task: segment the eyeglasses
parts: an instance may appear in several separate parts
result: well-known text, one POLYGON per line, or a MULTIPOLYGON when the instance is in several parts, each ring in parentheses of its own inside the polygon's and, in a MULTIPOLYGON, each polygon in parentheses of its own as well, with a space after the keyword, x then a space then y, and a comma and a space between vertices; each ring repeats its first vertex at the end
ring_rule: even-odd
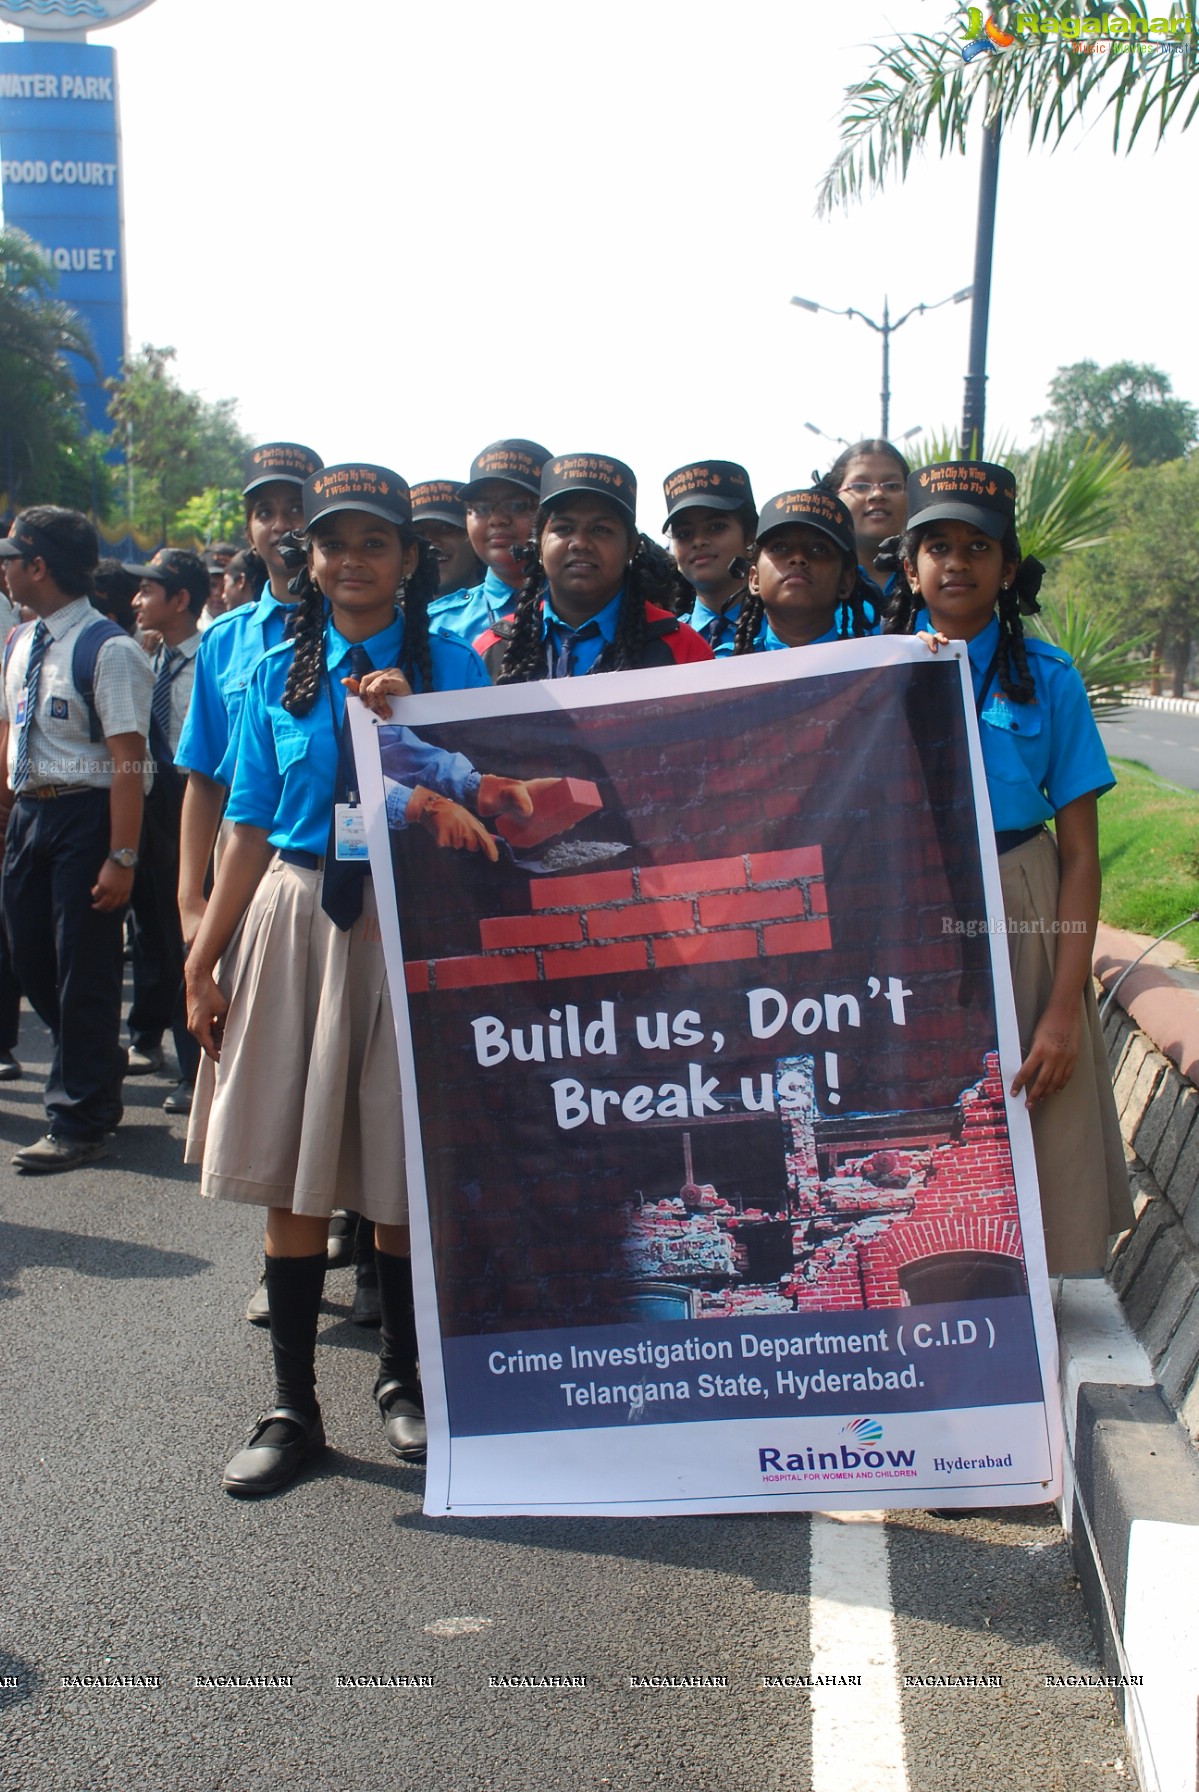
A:
POLYGON ((871 481, 857 480, 843 485, 839 490, 852 494, 857 497, 865 497, 877 490, 889 496, 900 495, 905 489, 904 481, 896 479, 871 481))
POLYGON ((537 501, 531 498, 505 499, 493 502, 482 500, 468 501, 466 505, 467 512, 478 520, 487 520, 494 515, 502 520, 510 521, 531 515, 537 510, 537 501))

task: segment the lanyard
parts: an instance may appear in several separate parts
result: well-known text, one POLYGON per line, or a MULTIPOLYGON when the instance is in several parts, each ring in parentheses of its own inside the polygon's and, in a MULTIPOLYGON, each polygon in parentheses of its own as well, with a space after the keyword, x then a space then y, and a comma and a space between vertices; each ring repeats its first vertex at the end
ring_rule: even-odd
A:
POLYGON ((338 748, 338 764, 335 788, 335 801, 344 800, 356 806, 360 800, 356 784, 356 772, 349 740, 348 704, 339 725, 336 713, 330 673, 326 664, 324 675, 324 681, 334 735, 338 748))
POLYGON ((999 655, 999 650, 997 646, 986 672, 983 683, 976 698, 976 713, 981 719, 983 709, 996 675, 999 655))

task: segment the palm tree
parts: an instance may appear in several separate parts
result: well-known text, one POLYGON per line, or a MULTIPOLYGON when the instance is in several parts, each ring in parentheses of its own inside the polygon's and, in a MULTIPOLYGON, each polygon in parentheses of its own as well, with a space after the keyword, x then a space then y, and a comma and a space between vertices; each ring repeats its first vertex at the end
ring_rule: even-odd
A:
POLYGON ((73 442, 80 434, 80 416, 76 383, 65 356, 76 354, 100 371, 87 325, 68 305, 52 297, 55 275, 32 240, 17 228, 0 229, 0 482, 15 505, 17 494, 53 483, 52 467, 58 446, 73 442))
POLYGON ((893 174, 905 179, 915 152, 932 142, 941 155, 966 152, 967 128, 972 115, 981 119, 984 129, 969 371, 962 440, 965 450, 982 454, 985 355, 995 194, 1000 138, 1005 129, 1027 116, 1029 142, 1057 146, 1084 114, 1111 113, 1113 150, 1129 149, 1144 129, 1159 141, 1171 130, 1186 130, 1199 108, 1199 60, 1195 56, 1198 0, 1175 0, 1172 17, 1184 27, 1171 35, 1181 52, 1134 53, 1133 45, 1150 43, 1149 23, 1163 18, 1142 0, 1120 0, 1102 15, 1079 21, 1079 35, 1044 32, 1013 37, 975 9, 957 8, 960 36, 911 34, 892 45, 874 45, 875 64, 869 76, 848 88, 841 116, 841 147, 820 184, 817 212, 825 214, 884 187, 893 174), (1110 36, 1125 52, 1093 53, 1104 18, 1125 26, 1110 36), (962 13, 973 14, 967 29, 962 13))

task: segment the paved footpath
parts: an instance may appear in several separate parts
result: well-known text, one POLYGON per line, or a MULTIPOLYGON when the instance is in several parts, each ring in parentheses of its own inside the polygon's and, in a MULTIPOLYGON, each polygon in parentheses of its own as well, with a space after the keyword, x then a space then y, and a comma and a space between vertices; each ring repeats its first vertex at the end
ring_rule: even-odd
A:
POLYGON ((0 1789, 22 1792, 656 1792, 1088 1792, 1135 1784, 1110 1691, 1076 1683, 1099 1672, 1082 1602, 1053 1509, 943 1521, 924 1513, 635 1520, 428 1520, 421 1515, 421 1476, 387 1459, 371 1402, 372 1337, 349 1324, 350 1274, 330 1274, 317 1364, 331 1452, 318 1472, 273 1501, 235 1503, 219 1490, 220 1466, 267 1397, 268 1340, 241 1319, 261 1250, 253 1215, 199 1200, 181 1157, 182 1124, 160 1113, 166 1080, 128 1082, 129 1117, 107 1162, 68 1176, 26 1179, 8 1168, 9 1149, 39 1135, 45 1035, 25 1016, 20 1054, 31 1074, 0 1091, 0 1326, 4 1425, 0 1621, 0 1789), (493 1685, 503 1677, 584 1677, 582 1686, 493 1685), (351 1685, 357 1676, 428 1677, 428 1686, 351 1685), (903 1684, 905 1677, 980 1677, 990 1685, 903 1684), (635 1676, 700 1680, 700 1685, 630 1685, 635 1676), (104 1685, 121 1677, 158 1677, 158 1685, 104 1685), (793 1684, 804 1673, 833 1683, 811 1689, 793 1684))

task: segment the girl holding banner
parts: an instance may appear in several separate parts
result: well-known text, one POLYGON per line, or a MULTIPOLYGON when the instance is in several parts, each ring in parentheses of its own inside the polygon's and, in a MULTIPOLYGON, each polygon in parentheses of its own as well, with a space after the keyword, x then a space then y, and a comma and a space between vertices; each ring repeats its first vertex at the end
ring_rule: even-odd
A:
MULTIPOLYGON (((457 689, 489 682, 480 660, 463 641, 428 628, 427 603, 437 592, 436 557, 412 530, 408 486, 388 469, 358 464, 314 473, 302 487, 307 564, 292 588, 299 600, 296 634, 260 661, 246 698, 228 813, 235 826, 187 966, 189 1025, 206 1050, 186 1149, 189 1161, 202 1161, 205 1195, 266 1206, 266 1271, 276 1383, 275 1402, 225 1469, 223 1485, 230 1494, 254 1496, 277 1491, 325 1446, 315 1387, 315 1346, 330 1214, 348 1207, 375 1225, 382 1320, 377 1400, 390 1449, 406 1462, 423 1460, 425 1428, 417 1367, 396 1041, 346 718, 346 686, 366 700, 397 692, 457 689)), ((438 794, 438 805, 422 801, 411 817, 440 840, 446 808, 482 815, 532 812, 530 794, 513 780, 480 777, 466 759, 429 748, 420 775, 438 794)))
POLYGON ((1025 1091, 1031 1118, 1050 1274, 1081 1274, 1103 1270, 1110 1235, 1133 1224, 1123 1149, 1093 988, 1092 953, 1100 890, 1096 799, 1115 784, 1081 679, 1064 651, 1023 633, 1021 614, 1034 614, 1043 569, 1035 559, 1022 560, 1015 528, 1016 480, 1006 468, 976 461, 919 468, 908 480, 908 529, 879 563, 903 568, 888 614, 889 633, 928 628, 930 649, 954 639, 967 643, 1001 876, 1023 1061, 1010 1093, 1025 1091))

